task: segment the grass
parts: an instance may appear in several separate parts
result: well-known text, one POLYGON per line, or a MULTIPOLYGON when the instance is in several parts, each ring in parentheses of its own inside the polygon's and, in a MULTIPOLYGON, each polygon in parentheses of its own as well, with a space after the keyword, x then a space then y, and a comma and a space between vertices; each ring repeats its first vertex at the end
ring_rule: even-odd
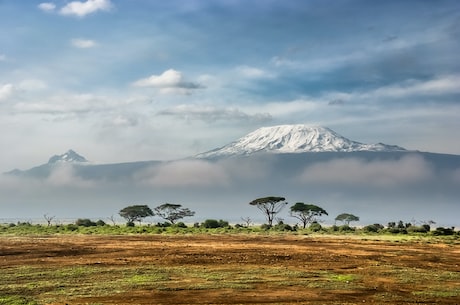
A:
POLYGON ((160 267, 154 265, 140 266, 110 266, 86 265, 84 266, 65 267, 59 268, 35 266, 24 266, 4 269, 0 276, 0 297, 0 304, 27 304, 31 305, 55 302, 63 298, 74 298, 92 296, 106 296, 144 289, 163 291, 188 290, 213 290, 224 289, 241 290, 256 289, 258 285, 278 289, 288 286, 303 288, 340 289, 350 289, 358 287, 355 283, 360 280, 354 275, 325 272, 308 272, 286 268, 275 267, 243 266, 239 268, 214 268, 210 270, 201 266, 182 266, 160 267), (39 303, 18 296, 22 295, 33 296, 39 303))

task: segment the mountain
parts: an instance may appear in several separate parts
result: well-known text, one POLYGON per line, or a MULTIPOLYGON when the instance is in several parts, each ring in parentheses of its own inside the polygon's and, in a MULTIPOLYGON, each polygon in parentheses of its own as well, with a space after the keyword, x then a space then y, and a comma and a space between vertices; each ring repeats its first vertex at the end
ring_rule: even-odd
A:
POLYGON ((88 162, 88 160, 71 149, 66 152, 66 153, 59 155, 55 155, 50 158, 48 162, 48 164, 62 163, 62 162, 67 163, 86 162, 88 162))
POLYGON ((294 153, 317 152, 354 152, 363 151, 384 152, 407 151, 403 148, 398 146, 380 143, 376 144, 365 144, 347 139, 327 127, 303 125, 281 125, 269 127, 262 127, 225 146, 206 152, 196 155, 197 158, 214 158, 230 156, 249 155, 262 152, 269 153, 294 153))
POLYGON ((60 155, 55 155, 49 158, 48 162, 44 164, 31 168, 27 170, 23 170, 15 169, 4 174, 19 176, 26 176, 39 178, 48 177, 53 170, 58 167, 62 165, 72 165, 70 166, 79 165, 85 165, 89 164, 88 160, 70 148, 68 151, 60 155))
POLYGON ((49 158, 48 162, 31 168, 26 170, 15 169, 4 174, 8 175, 38 178, 47 178, 56 170, 63 167, 72 168, 73 174, 83 179, 98 180, 108 179, 109 180, 118 180, 130 177, 137 172, 141 171, 148 167, 162 163, 161 161, 142 161, 121 163, 109 164, 94 164, 90 162, 84 157, 71 149, 60 155, 55 155, 49 158))
POLYGON ((460 155, 452 155, 406 150, 400 147, 383 144, 365 144, 350 140, 325 127, 299 125, 285 125, 261 128, 223 147, 185 159, 169 161, 142 161, 96 165, 72 150, 50 158, 47 163, 25 170, 16 170, 5 173, 12 177, 0 177, 0 203, 3 215, 16 215, 19 206, 27 213, 41 215, 49 209, 70 217, 87 217, 91 215, 108 215, 133 202, 157 204, 164 202, 178 202, 197 210, 198 220, 224 216, 237 222, 243 216, 260 217, 256 210, 247 203, 256 198, 271 195, 288 197, 290 202, 302 201, 316 203, 326 209, 331 216, 329 221, 333 222, 333 216, 347 211, 359 215, 364 223, 384 223, 401 219, 434 220, 454 225, 458 224, 460 189, 460 155))

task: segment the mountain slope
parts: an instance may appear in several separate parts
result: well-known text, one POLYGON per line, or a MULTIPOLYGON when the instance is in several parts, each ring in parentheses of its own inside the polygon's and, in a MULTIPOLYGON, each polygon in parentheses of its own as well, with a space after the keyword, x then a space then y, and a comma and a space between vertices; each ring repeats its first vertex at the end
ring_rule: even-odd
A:
POLYGON ((55 155, 50 158, 48 162, 48 164, 52 164, 62 162, 66 163, 83 162, 88 162, 88 160, 71 149, 66 152, 66 153, 59 155, 55 155))
POLYGON ((346 152, 369 151, 383 152, 386 151, 406 151, 402 147, 391 145, 381 144, 365 144, 347 139, 328 128, 319 126, 300 125, 281 125, 269 127, 262 127, 231 143, 220 148, 196 155, 197 158, 210 158, 241 155, 247 155, 260 152, 281 153, 327 152, 346 152))

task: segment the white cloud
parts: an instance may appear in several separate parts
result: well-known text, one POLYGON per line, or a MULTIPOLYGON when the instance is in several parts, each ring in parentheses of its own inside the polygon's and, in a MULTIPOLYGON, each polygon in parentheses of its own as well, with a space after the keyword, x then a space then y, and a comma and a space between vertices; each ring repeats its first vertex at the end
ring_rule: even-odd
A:
POLYGON ((7 84, 3 85, 0 85, 0 101, 3 100, 7 99, 12 94, 14 89, 12 84, 7 84))
POLYGON ((362 159, 353 158, 347 159, 339 159, 315 164, 306 168, 300 178, 301 181, 309 183, 332 184, 353 185, 386 187, 410 183, 415 183, 427 180, 433 177, 434 174, 429 164, 420 156, 406 156, 399 160, 383 161, 385 160, 368 162, 362 159))
POLYGON ((188 120, 200 120, 209 122, 213 122, 219 120, 226 120, 249 121, 266 122, 272 120, 272 116, 268 113, 261 113, 249 114, 242 111, 236 108, 220 108, 213 106, 190 105, 182 104, 169 109, 165 109, 159 112, 158 111, 158 115, 167 116, 176 116, 188 120))
POLYGON ((139 124, 139 120, 138 116, 124 114, 120 114, 116 116, 111 120, 110 125, 114 126, 125 127, 131 127, 136 126, 139 124))
POLYGON ((152 86, 153 87, 178 87, 182 81, 182 73, 173 69, 165 70, 161 75, 153 75, 147 78, 141 79, 134 83, 135 86, 146 87, 152 86))
POLYGON ((52 96, 45 100, 30 102, 21 102, 14 105, 15 111, 19 113, 37 113, 60 114, 70 114, 81 113, 96 112, 107 108, 109 104, 112 100, 106 97, 89 94, 63 94, 52 96))
POLYGON ((71 42, 72 46, 79 48, 85 49, 88 48, 92 48, 98 45, 97 44, 95 41, 86 39, 72 39, 71 42))
POLYGON ((136 177, 145 183, 151 185, 165 187, 196 187, 219 186, 227 185, 229 179, 222 166, 201 160, 186 160, 182 161, 176 161, 163 164, 157 167, 153 167, 143 172, 136 177))
POLYGON ((27 90, 25 91, 31 90, 35 91, 36 90, 40 90, 45 89, 48 87, 46 83, 44 81, 36 79, 26 79, 22 81, 16 87, 21 90, 27 90))
POLYGON ((135 81, 132 85, 139 87, 150 87, 159 88, 161 93, 168 94, 168 93, 189 94, 192 92, 190 91, 194 89, 203 88, 198 84, 190 82, 185 82, 183 78, 182 73, 173 69, 165 70, 161 75, 155 75, 135 81))
POLYGON ((383 87, 379 88, 374 91, 361 94, 364 99, 369 96, 388 97, 400 98, 403 97, 417 95, 434 95, 456 93, 460 93, 460 75, 448 75, 425 81, 407 81, 401 84, 383 87))
POLYGON ((274 75, 264 70, 258 68, 247 66, 240 66, 236 68, 236 71, 241 75, 248 78, 270 78, 274 77, 274 75))
POLYGON ((54 3, 48 2, 43 2, 45 3, 40 3, 38 6, 39 9, 46 12, 51 12, 55 10, 56 9, 56 5, 54 3))
POLYGON ((53 169, 50 175, 46 180, 45 183, 51 186, 58 187, 62 187, 66 186, 73 187, 91 187, 92 183, 89 181, 76 176, 75 171, 72 165, 68 164, 61 164, 53 169))
POLYGON ((110 0, 88 0, 84 2, 78 1, 73 1, 67 4, 60 9, 60 14, 65 15, 73 15, 79 17, 84 17, 89 14, 95 13, 98 11, 108 11, 112 8, 112 4, 110 0))

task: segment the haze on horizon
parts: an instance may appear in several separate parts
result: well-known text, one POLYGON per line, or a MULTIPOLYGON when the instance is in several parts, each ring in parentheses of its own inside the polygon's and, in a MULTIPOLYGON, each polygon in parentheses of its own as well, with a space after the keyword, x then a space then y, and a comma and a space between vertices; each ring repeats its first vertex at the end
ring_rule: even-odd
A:
MULTIPOLYGON (((302 0, 283 1, 273 0, 185 0, 159 1, 137 0, 26 1, 2 0, 0 4, 0 119, 1 137, 0 172, 28 168, 46 163, 50 156, 73 149, 95 163, 109 163, 148 160, 175 160, 220 147, 260 127, 283 124, 310 124, 328 127, 354 141, 398 145, 407 149, 460 155, 458 135, 460 128, 460 62, 457 57, 460 52, 460 2, 451 0, 432 1, 302 0)), ((74 187, 85 187, 84 204, 89 207, 100 199, 102 213, 108 213, 110 202, 116 201, 114 212, 129 200, 169 200, 166 195, 156 197, 153 191, 135 184, 123 194, 113 191, 113 186, 89 186, 87 181, 76 181, 72 172, 57 172, 51 181, 22 183, 1 177, 0 193, 7 201, 0 203, 2 210, 13 212, 23 203, 24 215, 33 210, 40 215, 56 208, 71 214, 72 208, 59 206, 59 202, 81 192, 74 187), (42 189, 42 198, 35 192, 42 189), (49 194, 57 195, 51 201, 49 194)), ((428 164, 406 159, 418 166, 412 171, 435 181, 428 164)), ((227 177, 214 166, 204 181, 227 177)), ((195 189, 182 196, 199 203, 202 190, 195 189)), ((460 180, 457 168, 451 170, 448 180, 453 186, 460 180)), ((451 190, 446 207, 459 208, 453 198, 459 194, 451 190)), ((417 206, 418 197, 403 197, 409 206, 417 206)), ((242 202, 256 194, 265 195, 262 189, 241 197, 242 202)), ((209 164, 198 164, 198 168, 205 174, 209 164)), ((444 200, 442 192, 429 198, 444 200)), ((352 207, 355 198, 350 197, 348 205, 352 207)), ((202 203, 204 211, 210 207, 208 203, 202 203)), ((329 204, 334 205, 332 192, 329 204)), ((366 198, 359 205, 365 206, 366 198)))

